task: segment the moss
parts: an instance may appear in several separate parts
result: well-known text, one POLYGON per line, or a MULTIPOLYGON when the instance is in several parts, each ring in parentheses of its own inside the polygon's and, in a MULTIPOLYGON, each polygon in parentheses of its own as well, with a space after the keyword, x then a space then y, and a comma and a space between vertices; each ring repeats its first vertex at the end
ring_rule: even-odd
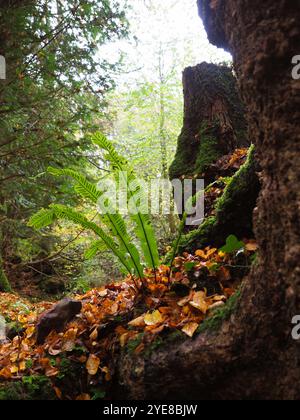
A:
POLYGON ((210 244, 213 238, 212 238, 217 227, 217 220, 214 216, 206 219, 197 230, 192 231, 186 235, 182 237, 181 242, 179 248, 179 255, 183 252, 192 252, 196 250, 196 249, 200 249, 210 244))
POLYGON ((48 377, 42 376, 26 376, 22 378, 22 381, 5 383, 0 385, 0 400, 55 400, 56 398, 51 382, 48 377))
POLYGON ((127 343, 126 350, 129 354, 133 354, 136 349, 142 342, 144 335, 144 333, 140 333, 135 339, 131 340, 127 343))
POLYGON ((199 136, 201 141, 199 150, 195 166, 192 173, 200 174, 204 173, 207 168, 213 163, 217 161, 222 155, 222 151, 218 147, 218 142, 216 138, 212 135, 213 130, 211 130, 211 134, 207 134, 205 125, 200 131, 199 136))
POLYGON ((221 198, 217 202, 215 206, 216 212, 216 216, 206 218, 199 228, 182 237, 179 249, 179 254, 185 251, 192 253, 196 250, 209 245, 219 247, 224 245, 227 237, 232 234, 239 238, 248 237, 253 237, 253 209, 255 208, 257 199, 260 189, 260 183, 257 174, 258 169, 255 159, 255 150, 253 145, 249 150, 247 161, 233 177, 228 183, 221 198))
POLYGON ((249 187, 249 183, 253 177, 253 169, 255 165, 255 149, 253 144, 249 150, 247 159, 245 163, 237 172, 231 179, 231 180, 227 185, 222 196, 218 201, 216 205, 217 215, 219 217, 226 215, 228 211, 228 207, 238 204, 237 200, 240 196, 241 192, 248 191, 249 187))
POLYGON ((7 293, 12 292, 12 289, 7 277, 2 267, 1 260, 0 261, 0 291, 7 292, 7 293))
POLYGON ((237 307, 238 302, 241 295, 241 291, 239 290, 230 298, 224 306, 218 309, 198 327, 197 334, 202 333, 206 331, 216 331, 220 329, 222 324, 225 320, 228 320, 237 307))

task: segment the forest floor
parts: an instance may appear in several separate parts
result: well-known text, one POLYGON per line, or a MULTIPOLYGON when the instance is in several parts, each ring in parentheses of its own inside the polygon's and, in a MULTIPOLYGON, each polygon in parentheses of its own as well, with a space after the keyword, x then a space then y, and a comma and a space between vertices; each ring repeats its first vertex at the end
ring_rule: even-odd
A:
MULTIPOLYGON (((6 321, 6 333, 0 331, 0 399, 72 399, 83 400, 109 398, 117 373, 117 361, 125 353, 147 357, 166 342, 177 340, 191 340, 208 328, 215 329, 231 314, 236 304, 243 277, 247 274, 256 255, 257 245, 254 239, 244 238, 242 242, 232 235, 221 249, 210 247, 196 250, 194 254, 184 253, 176 258, 172 268, 162 265, 155 271, 147 270, 143 281, 133 279, 129 276, 124 281, 110 284, 90 291, 83 295, 76 295, 58 307, 49 302, 32 303, 16 294, 0 293, 1 312, 6 321), (71 306, 73 301, 80 302, 79 310, 72 316, 71 306)), ((214 213, 214 203, 222 194, 226 183, 222 177, 206 193, 206 217, 214 213)), ((222 162, 223 171, 235 172, 245 161, 246 151, 237 151, 222 162)))

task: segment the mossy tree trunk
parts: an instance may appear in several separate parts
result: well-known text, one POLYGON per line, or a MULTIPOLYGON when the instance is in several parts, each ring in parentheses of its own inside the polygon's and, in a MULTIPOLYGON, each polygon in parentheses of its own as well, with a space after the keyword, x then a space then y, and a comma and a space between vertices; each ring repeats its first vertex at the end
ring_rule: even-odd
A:
POLYGON ((183 74, 184 104, 184 125, 178 140, 177 153, 170 169, 170 179, 176 179, 190 175, 202 175, 210 164, 214 163, 222 156, 230 153, 239 147, 247 147, 250 143, 247 136, 247 123, 245 117, 245 111, 237 89, 237 82, 231 69, 225 66, 219 66, 212 64, 203 63, 194 67, 186 68, 183 74))
POLYGON ((190 341, 157 350, 147 358, 140 356, 123 357, 119 372, 123 395, 129 398, 164 399, 299 399, 300 355, 298 342, 291 340, 292 316, 299 314, 300 290, 300 229, 299 214, 300 192, 298 186, 300 178, 300 138, 299 131, 300 109, 299 82, 291 78, 291 58, 298 53, 300 31, 299 26, 300 12, 299 1, 281 0, 276 1, 240 0, 198 0, 200 13, 203 18, 211 42, 232 52, 242 94, 248 110, 251 136, 256 146, 258 160, 262 170, 262 190, 255 214, 255 227, 260 249, 259 261, 242 287, 241 296, 234 312, 229 319, 224 321, 218 332, 212 333, 208 331, 190 341))

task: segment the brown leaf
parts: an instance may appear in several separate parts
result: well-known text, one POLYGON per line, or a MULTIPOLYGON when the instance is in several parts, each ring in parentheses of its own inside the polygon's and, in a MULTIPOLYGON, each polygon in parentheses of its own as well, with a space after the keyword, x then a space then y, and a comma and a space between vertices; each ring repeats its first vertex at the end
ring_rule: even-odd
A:
POLYGON ((100 360, 96 355, 92 354, 91 353, 86 363, 86 368, 89 374, 93 376, 97 374, 100 364, 100 360))

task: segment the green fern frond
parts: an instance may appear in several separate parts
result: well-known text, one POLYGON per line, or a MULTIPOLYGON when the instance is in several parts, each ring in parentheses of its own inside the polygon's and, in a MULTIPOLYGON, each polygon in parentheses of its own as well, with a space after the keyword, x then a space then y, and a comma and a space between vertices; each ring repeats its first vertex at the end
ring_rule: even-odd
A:
POLYGON ((128 199, 132 205, 130 216, 136 226, 135 232, 140 241, 146 263, 155 270, 159 264, 159 256, 157 244, 153 228, 152 229, 150 218, 145 212, 141 211, 141 207, 146 201, 142 189, 139 185, 136 177, 126 161, 119 156, 111 142, 102 134, 98 133, 93 136, 93 142, 107 152, 107 159, 111 164, 115 172, 115 176, 118 181, 120 176, 127 185, 128 195, 128 199))
POLYGON ((97 133, 93 135, 92 139, 93 143, 99 146, 99 147, 107 152, 106 159, 112 164, 113 168, 118 168, 120 164, 122 166, 127 164, 126 160, 119 155, 110 141, 101 133, 97 133))
POLYGON ((77 181, 77 183, 74 188, 76 192, 84 198, 91 200, 95 204, 98 200, 101 195, 96 186, 87 180, 85 176, 71 169, 60 169, 49 167, 48 172, 55 176, 68 176, 72 178, 77 181))
POLYGON ((86 250, 84 255, 85 259, 89 260, 95 257, 98 252, 106 251, 108 249, 107 247, 102 240, 96 240, 98 241, 94 241, 87 250, 86 250))
POLYGON ((86 217, 70 208, 65 206, 55 204, 50 207, 54 212, 57 218, 70 221, 77 224, 83 228, 88 230, 92 230, 95 234, 99 236, 108 248, 116 255, 127 270, 131 274, 135 273, 138 275, 140 274, 134 271, 134 266, 132 262, 116 245, 113 239, 99 226, 95 223, 88 220, 86 217))
POLYGON ((55 213, 53 209, 49 208, 50 209, 42 209, 31 217, 28 223, 28 226, 37 229, 41 229, 46 227, 50 225, 55 221, 56 217, 55 213))

